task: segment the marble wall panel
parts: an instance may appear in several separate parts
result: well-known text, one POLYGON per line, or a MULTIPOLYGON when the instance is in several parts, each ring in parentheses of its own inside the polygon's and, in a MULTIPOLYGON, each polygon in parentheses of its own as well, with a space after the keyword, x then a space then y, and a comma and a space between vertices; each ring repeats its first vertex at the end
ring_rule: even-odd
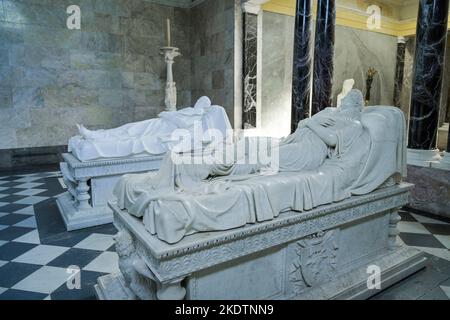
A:
MULTIPOLYGON (((190 52, 191 8, 177 8, 144 0, 107 0, 78 0, 81 11, 81 30, 67 30, 66 25, 66 7, 74 2, 67 0, 0 0, 0 123, 2 139, 0 149, 8 149, 60 145, 66 145, 69 137, 76 133, 75 123, 82 123, 92 128, 110 128, 132 121, 137 121, 156 116, 164 107, 165 64, 158 49, 165 44, 165 20, 170 17, 171 23, 173 44, 179 47, 183 56, 175 61, 174 70, 179 95, 178 106, 191 106, 191 56, 190 52)), ((207 63, 225 63, 219 53, 225 35, 216 31, 209 35, 207 46, 210 57, 207 63)), ((215 75, 215 87, 221 87, 221 78, 215 75)), ((203 29, 207 26, 198 20, 198 27, 203 29)), ((198 85, 196 89, 203 94, 202 86, 198 85)), ((210 13, 203 11, 205 17, 210 13)), ((208 26, 216 25, 211 21, 208 26)))
MULTIPOLYGON (((340 26, 336 26, 335 35, 335 44, 332 104, 335 105, 337 96, 341 90, 343 81, 349 78, 355 78, 355 88, 365 92, 365 75, 369 67, 373 67, 379 72, 373 81, 370 105, 380 104, 392 105, 395 73, 397 42, 396 37, 340 26)), ((262 103, 262 126, 265 133, 278 136, 289 133, 290 127, 291 89, 292 75, 292 61, 294 18, 289 16, 274 13, 264 12, 263 23, 262 103)))
POLYGON ((234 114, 234 81, 228 80, 233 78, 234 72, 234 47, 232 42, 234 38, 235 0, 207 0, 192 8, 191 11, 191 31, 190 35, 191 51, 191 98, 193 103, 202 95, 208 95, 214 104, 222 105, 226 109, 229 119, 233 124, 234 114), (222 73, 224 78, 222 84, 222 73))

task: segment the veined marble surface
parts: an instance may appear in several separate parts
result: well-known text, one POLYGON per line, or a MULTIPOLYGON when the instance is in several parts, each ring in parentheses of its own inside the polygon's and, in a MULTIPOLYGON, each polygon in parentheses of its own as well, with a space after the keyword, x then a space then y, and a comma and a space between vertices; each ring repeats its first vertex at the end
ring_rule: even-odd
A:
POLYGON ((243 129, 247 129, 256 128, 257 124, 257 55, 258 21, 258 15, 247 12, 243 14, 244 34, 244 44, 243 63, 244 67, 243 76, 243 94, 244 98, 243 105, 243 129))
POLYGON ((292 86, 291 119, 291 132, 294 132, 297 127, 298 122, 305 118, 309 113, 310 92, 311 62, 311 53, 310 53, 312 25, 311 4, 311 0, 299 0, 297 2, 294 35, 294 46, 293 67, 292 86))
POLYGON ((408 148, 415 149, 430 150, 435 148, 436 144, 441 93, 441 89, 444 71, 444 58, 447 36, 447 28, 449 0, 434 0, 432 1, 420 1, 419 5, 418 24, 416 37, 415 62, 412 86, 411 103, 410 111, 408 148))
POLYGON ((335 30, 336 8, 334 0, 317 0, 317 13, 315 33, 314 57, 312 105, 312 114, 319 112, 325 108, 332 105, 332 86, 334 63, 334 52, 335 30))

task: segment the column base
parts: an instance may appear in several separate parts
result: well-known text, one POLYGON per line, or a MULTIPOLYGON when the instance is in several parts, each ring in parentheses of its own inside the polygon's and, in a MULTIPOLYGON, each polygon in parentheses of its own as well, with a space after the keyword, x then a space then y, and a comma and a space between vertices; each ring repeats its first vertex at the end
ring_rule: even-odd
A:
POLYGON ((450 153, 448 152, 444 152, 443 156, 439 162, 437 163, 433 163, 430 165, 434 168, 450 171, 450 153))
POLYGON ((431 167, 433 163, 434 164, 438 163, 441 159, 441 157, 438 149, 428 150, 412 149, 408 148, 407 151, 407 164, 412 165, 424 167, 431 167))

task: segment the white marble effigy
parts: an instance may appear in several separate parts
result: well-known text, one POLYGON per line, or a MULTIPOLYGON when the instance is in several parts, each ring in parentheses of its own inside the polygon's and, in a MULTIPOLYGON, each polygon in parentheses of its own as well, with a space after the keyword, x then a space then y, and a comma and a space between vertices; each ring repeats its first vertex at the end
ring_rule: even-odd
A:
POLYGON ((201 148, 211 143, 213 136, 207 135, 210 129, 216 130, 225 138, 232 134, 231 127, 225 111, 221 106, 212 105, 208 97, 201 97, 193 108, 185 108, 178 111, 164 112, 160 113, 158 118, 127 124, 118 128, 103 130, 91 131, 79 125, 80 134, 71 138, 69 142, 69 153, 63 154, 64 161, 60 165, 64 181, 67 186, 68 190, 57 198, 58 207, 68 231, 104 224, 112 222, 112 211, 107 207, 107 202, 113 199, 113 188, 121 176, 128 174, 147 172, 159 169, 161 160, 166 152, 173 149, 177 152, 190 151, 198 144, 201 148), (174 139, 173 133, 178 129, 182 129, 181 133, 190 133, 189 139, 182 140, 184 136, 176 136, 179 140, 174 139), (196 143, 195 138, 201 142, 196 143))
POLYGON ((405 122, 403 114, 398 108, 382 106, 363 108, 362 94, 353 90, 342 101, 341 109, 329 108, 300 123, 296 132, 281 140, 272 150, 275 156, 269 160, 278 165, 245 162, 246 157, 224 163, 202 164, 198 165, 180 163, 171 157, 165 157, 158 172, 123 177, 118 183, 114 191, 118 207, 141 219, 148 232, 169 243, 180 241, 184 236, 198 232, 217 231, 240 227, 248 223, 256 223, 276 218, 280 213, 291 210, 302 212, 324 204, 340 201, 354 195, 370 193, 392 177, 398 181, 406 174, 405 139, 405 122), (273 170, 269 175, 266 169, 273 170))
POLYGON ((114 222, 119 231, 115 238, 121 273, 99 277, 96 292, 99 299, 324 299, 365 299, 424 267, 427 260, 421 252, 396 242, 398 231, 396 225, 400 219, 397 210, 407 203, 412 184, 402 183, 380 188, 368 194, 351 197, 338 203, 323 205, 305 212, 290 211, 282 213, 275 219, 224 231, 207 232, 188 235, 175 244, 168 244, 148 232, 141 220, 120 209, 114 204, 109 204, 114 212, 114 222))

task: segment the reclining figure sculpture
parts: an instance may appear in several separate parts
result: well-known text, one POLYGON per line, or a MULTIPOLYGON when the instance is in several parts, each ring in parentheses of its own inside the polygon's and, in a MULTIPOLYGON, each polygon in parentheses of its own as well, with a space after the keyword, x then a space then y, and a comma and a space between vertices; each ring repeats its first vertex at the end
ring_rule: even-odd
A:
POLYGON ((371 192, 396 173, 403 173, 403 157, 398 155, 403 148, 403 119, 401 114, 384 106, 379 109, 391 118, 384 119, 370 110, 364 110, 363 96, 359 90, 353 89, 342 101, 340 108, 327 108, 311 118, 301 121, 294 133, 281 140, 271 153, 277 155, 264 163, 258 153, 256 163, 251 163, 246 159, 233 159, 227 162, 205 163, 201 164, 177 163, 169 153, 163 161, 159 171, 135 175, 126 175, 119 180, 114 192, 118 200, 118 207, 137 217, 142 217, 147 230, 161 239, 170 243, 178 242, 184 235, 202 231, 224 230, 259 221, 273 219, 281 212, 289 210, 303 211, 325 203, 342 200, 353 194, 362 194, 371 192), (384 135, 389 136, 390 142, 386 142, 384 135), (273 173, 269 178, 267 172, 273 173))

